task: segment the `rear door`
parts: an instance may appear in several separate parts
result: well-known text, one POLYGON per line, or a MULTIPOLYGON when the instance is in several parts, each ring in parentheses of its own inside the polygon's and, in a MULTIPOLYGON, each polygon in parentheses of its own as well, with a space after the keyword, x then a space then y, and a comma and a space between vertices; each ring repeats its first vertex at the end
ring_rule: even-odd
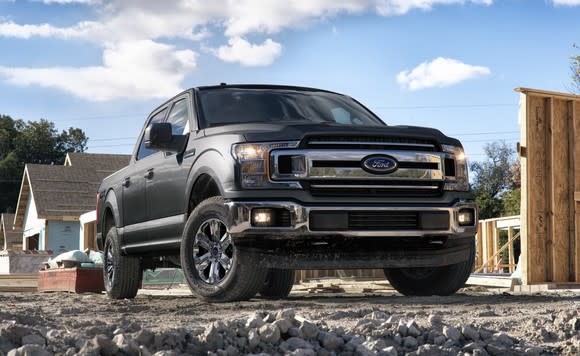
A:
MULTIPOLYGON (((146 185, 155 156, 162 155, 162 153, 145 148, 143 137, 145 130, 142 130, 139 144, 134 155, 134 161, 127 173, 122 184, 123 188, 122 209, 123 213, 124 237, 125 244, 139 243, 140 241, 144 241, 148 239, 147 223, 150 218, 148 208, 146 185)), ((164 122, 169 107, 165 106, 152 114, 148 120, 147 125, 156 122, 164 122)))

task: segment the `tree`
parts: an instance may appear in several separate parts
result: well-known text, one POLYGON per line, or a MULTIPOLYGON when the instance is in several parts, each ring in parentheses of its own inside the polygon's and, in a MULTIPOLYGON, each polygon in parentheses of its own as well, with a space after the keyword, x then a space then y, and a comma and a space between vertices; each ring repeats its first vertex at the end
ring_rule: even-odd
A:
POLYGON ((476 161, 470 164, 470 168, 473 175, 472 185, 479 208, 479 217, 482 219, 493 218, 501 216, 519 214, 519 192, 520 184, 519 163, 515 157, 515 150, 507 145, 505 141, 496 141, 485 146, 484 151, 486 155, 486 159, 480 162, 476 161))
MULTIPOLYGON (((570 57, 570 68, 572 83, 572 91, 580 94, 580 54, 576 55, 574 55, 570 57)), ((573 47, 577 50, 579 50, 580 48, 578 45, 574 44, 573 47)))
POLYGON ((48 164, 63 164, 68 152, 85 152, 88 139, 81 129, 71 127, 66 131, 58 132, 53 123, 43 119, 36 121, 25 122, 21 120, 13 120, 10 116, 0 115, 0 212, 15 211, 24 168, 27 163, 48 164))

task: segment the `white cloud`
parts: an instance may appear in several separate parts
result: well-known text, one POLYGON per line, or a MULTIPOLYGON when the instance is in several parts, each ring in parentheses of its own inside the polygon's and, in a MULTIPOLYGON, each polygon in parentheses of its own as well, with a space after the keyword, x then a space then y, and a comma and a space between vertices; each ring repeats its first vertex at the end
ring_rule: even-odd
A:
POLYGON ((434 6, 443 5, 454 5, 452 4, 461 5, 471 3, 478 5, 491 5, 494 0, 386 0, 377 2, 376 8, 378 13, 385 16, 390 15, 402 15, 414 9, 417 9, 425 11, 431 10, 434 6))
POLYGON ((156 97, 165 98, 173 95, 180 90, 180 85, 186 74, 196 67, 196 55, 193 51, 187 50, 177 51, 171 46, 150 41, 136 41, 134 42, 123 42, 105 49, 103 55, 103 66, 99 66, 76 68, 63 67, 51 68, 26 68, 22 67, 14 68, 0 67, 0 77, 5 77, 7 81, 13 84, 23 86, 36 85, 61 89, 91 101, 100 101, 126 97, 131 98, 147 98, 156 97))
POLYGON ((424 62, 412 70, 400 72, 397 76, 397 81, 401 86, 410 90, 416 90, 434 87, 443 87, 448 86, 470 79, 480 76, 490 74, 490 70, 486 67, 469 65, 454 59, 438 57, 430 62, 424 62))
MULTIPOLYGON (((117 52, 129 43, 145 43, 161 46, 169 40, 179 39, 191 42, 199 41, 212 35, 211 31, 223 32, 228 42, 209 51, 224 61, 238 63, 243 66, 268 66, 281 55, 282 46, 270 36, 288 28, 305 28, 312 24, 343 14, 357 14, 373 12, 385 16, 402 15, 415 9, 427 11, 437 6, 473 4, 480 5, 490 5, 493 0, 303 0, 281 1, 246 0, 164 0, 36 0, 48 4, 85 4, 93 6, 98 18, 85 20, 68 27, 58 27, 49 23, 31 24, 22 24, 0 19, 0 37, 11 37, 25 39, 33 37, 84 40, 103 48, 103 66, 76 68, 2 68, 1 73, 12 82, 22 85, 37 85, 60 88, 89 99, 100 98, 114 98, 116 94, 123 96, 130 82, 123 73, 132 73, 108 62, 113 52, 117 52), (247 40, 249 35, 254 36, 266 33, 266 38, 252 43, 247 40), (70 84, 57 77, 61 74, 68 78, 78 75, 70 84), (115 87, 109 92, 102 91, 102 82, 115 87)), ((195 53, 188 50, 188 58, 168 83, 156 83, 163 87, 178 87, 181 81, 195 66, 195 53)), ((168 74, 162 60, 144 63, 142 58, 136 68, 146 69, 155 75, 168 74)), ((155 95, 166 90, 157 90, 137 77, 134 84, 142 89, 136 89, 139 95, 155 95)), ((164 49, 167 58, 181 58, 184 52, 169 46, 164 49)), ((139 52, 146 58, 148 53, 139 52)))
POLYGON ((100 0, 36 0, 42 2, 45 4, 86 4, 88 5, 99 4, 103 2, 100 0))
POLYGON ((261 45, 252 44, 240 37, 236 37, 229 39, 227 46, 222 46, 215 50, 214 52, 216 56, 226 62, 235 62, 239 63, 243 66, 265 66, 269 65, 281 54, 282 48, 280 44, 269 39, 265 40, 261 45))
POLYGON ((553 4, 557 6, 573 6, 580 5, 580 0, 552 0, 553 4))

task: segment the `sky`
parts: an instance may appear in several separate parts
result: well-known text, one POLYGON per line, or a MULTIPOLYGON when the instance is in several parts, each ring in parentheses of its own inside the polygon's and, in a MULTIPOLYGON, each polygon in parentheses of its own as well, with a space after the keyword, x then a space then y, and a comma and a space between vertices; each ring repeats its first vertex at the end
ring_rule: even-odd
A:
POLYGON ((471 160, 484 160, 484 145, 501 139, 514 148, 519 139, 518 109, 519 95, 513 88, 526 87, 563 92, 571 91, 569 57, 580 52, 572 44, 580 42, 580 0, 211 0, 0 0, 0 113, 30 122, 43 118, 54 122, 59 131, 72 127, 81 128, 89 138, 87 153, 131 153, 144 121, 151 110, 183 89, 203 85, 253 83, 296 85, 321 88, 350 95, 363 103, 389 124, 433 127, 461 140, 471 160))

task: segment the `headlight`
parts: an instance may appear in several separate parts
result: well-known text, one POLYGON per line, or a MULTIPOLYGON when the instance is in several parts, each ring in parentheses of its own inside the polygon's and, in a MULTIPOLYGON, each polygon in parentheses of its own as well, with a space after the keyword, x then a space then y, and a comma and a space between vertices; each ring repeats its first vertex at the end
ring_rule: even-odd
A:
POLYGON ((267 188, 270 183, 269 170, 269 161, 270 151, 276 149, 292 148, 297 147, 299 141, 290 141, 286 142, 254 143, 233 144, 232 148, 232 154, 239 164, 240 168, 241 188, 267 188))
POLYGON ((445 171, 445 184, 444 189, 451 191, 469 191, 469 186, 467 160, 465 153, 461 147, 449 145, 442 145, 442 149, 446 153, 444 165, 445 171))

